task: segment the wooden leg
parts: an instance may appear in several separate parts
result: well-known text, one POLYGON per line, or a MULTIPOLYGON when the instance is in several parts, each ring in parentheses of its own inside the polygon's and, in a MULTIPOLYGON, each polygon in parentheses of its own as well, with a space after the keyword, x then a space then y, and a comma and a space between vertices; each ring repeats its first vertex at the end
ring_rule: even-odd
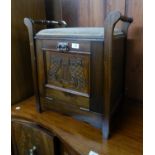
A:
POLYGON ((103 118, 102 129, 102 135, 103 139, 108 139, 110 134, 110 120, 105 118, 103 118))
POLYGON ((37 112, 41 113, 42 111, 42 110, 39 97, 37 96, 35 96, 36 100, 36 108, 37 112))

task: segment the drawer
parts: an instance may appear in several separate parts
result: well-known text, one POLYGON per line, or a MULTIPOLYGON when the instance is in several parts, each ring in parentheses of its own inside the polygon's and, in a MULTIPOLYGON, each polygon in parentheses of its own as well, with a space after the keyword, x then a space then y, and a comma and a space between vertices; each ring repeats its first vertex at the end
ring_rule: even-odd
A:
POLYGON ((67 44, 69 48, 68 51, 71 52, 76 52, 81 53, 79 52, 85 53, 86 53, 86 54, 90 52, 90 41, 86 41, 70 40, 61 40, 63 39, 58 40, 54 40, 50 39, 52 40, 44 40, 40 41, 42 42, 42 47, 43 49, 47 49, 54 50, 54 51, 58 49, 57 48, 60 42, 61 43, 65 43, 67 44))
POLYGON ((45 98, 52 102, 58 102, 56 103, 62 102, 66 103, 66 105, 67 107, 67 104, 71 104, 75 106, 79 106, 77 107, 81 108, 89 109, 89 97, 83 96, 82 96, 83 94, 78 95, 76 94, 71 93, 63 91, 61 91, 54 89, 50 88, 46 88, 44 89, 45 93, 45 98))

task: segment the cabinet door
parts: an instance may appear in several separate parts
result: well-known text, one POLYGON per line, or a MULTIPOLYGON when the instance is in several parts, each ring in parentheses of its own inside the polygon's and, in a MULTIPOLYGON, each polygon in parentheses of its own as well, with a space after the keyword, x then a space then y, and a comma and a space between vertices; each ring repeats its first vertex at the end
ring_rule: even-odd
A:
MULTIPOLYGON (((58 40, 46 40, 42 42, 39 39, 36 43, 37 47, 37 61, 38 73, 39 89, 40 95, 42 98, 50 100, 52 102, 57 102, 57 103, 61 102, 83 108, 89 109, 90 86, 90 55, 89 48, 85 48, 85 50, 89 52, 81 51, 74 51, 70 48, 69 47, 70 50, 65 52, 57 50, 57 48, 56 48, 60 41, 58 40)), ((84 43, 77 42, 82 49, 80 50, 83 50, 84 46, 84 43)), ((70 45, 73 43, 67 40, 61 43, 66 43, 70 45)), ((85 46, 88 46, 87 42, 85 46)))
POLYGON ((30 123, 12 122, 12 151, 14 155, 53 155, 55 154, 54 145, 54 138, 51 134, 37 126, 31 123, 30 123))

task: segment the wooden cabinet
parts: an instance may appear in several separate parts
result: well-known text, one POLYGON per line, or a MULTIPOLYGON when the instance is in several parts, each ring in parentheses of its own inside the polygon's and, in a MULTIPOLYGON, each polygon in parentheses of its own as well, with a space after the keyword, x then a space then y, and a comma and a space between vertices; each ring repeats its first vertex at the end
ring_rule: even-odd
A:
POLYGON ((123 86, 124 76, 123 68, 125 43, 127 34, 128 27, 133 20, 130 18, 123 16, 117 10, 108 14, 104 28, 83 27, 77 28, 66 28, 44 29, 35 34, 34 32, 33 25, 38 23, 47 24, 53 21, 36 21, 25 17, 24 22, 28 29, 31 52, 31 56, 33 72, 35 92, 37 106, 37 110, 40 112, 51 109, 71 116, 75 118, 75 117, 96 127, 101 128, 103 135, 105 139, 109 137, 111 117, 119 104, 123 98, 124 92, 123 86), (124 22, 121 30, 114 29, 115 26, 120 19, 124 22), (92 119, 93 116, 96 119, 92 119))
POLYGON ((13 121, 12 124, 12 148, 14 155, 54 155, 56 154, 55 147, 55 142, 56 142, 55 138, 52 134, 38 126, 33 123, 27 122, 13 121))

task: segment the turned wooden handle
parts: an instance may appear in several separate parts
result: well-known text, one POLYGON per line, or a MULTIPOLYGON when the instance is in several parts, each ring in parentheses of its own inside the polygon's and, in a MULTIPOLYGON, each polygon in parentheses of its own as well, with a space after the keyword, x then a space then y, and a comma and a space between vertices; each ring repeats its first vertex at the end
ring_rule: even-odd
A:
POLYGON ((32 23, 35 24, 49 25, 57 25, 61 27, 66 27, 67 25, 68 24, 64 21, 55 21, 51 20, 53 21, 47 20, 32 20, 31 18, 32 23))

